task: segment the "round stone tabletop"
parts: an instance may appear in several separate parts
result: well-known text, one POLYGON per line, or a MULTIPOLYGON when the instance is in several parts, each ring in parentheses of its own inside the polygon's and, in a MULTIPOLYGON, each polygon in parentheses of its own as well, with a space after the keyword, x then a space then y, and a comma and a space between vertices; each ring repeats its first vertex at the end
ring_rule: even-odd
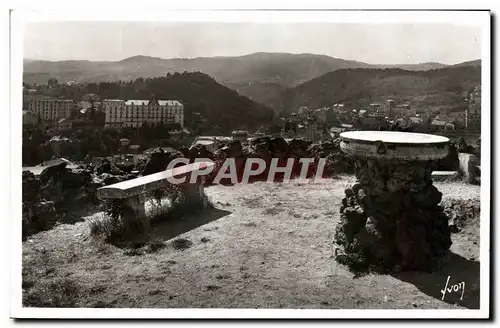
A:
POLYGON ((417 133, 390 131, 352 131, 341 133, 341 149, 348 154, 354 156, 359 157, 391 159, 396 159, 409 161, 430 160, 440 159, 447 156, 449 139, 445 137, 436 135, 417 133))
POLYGON ((340 138, 356 141, 374 142, 381 141, 385 143, 408 144, 422 145, 431 144, 448 143, 449 139, 445 137, 436 135, 428 134, 406 132, 390 131, 351 131, 347 132, 340 133, 340 138))

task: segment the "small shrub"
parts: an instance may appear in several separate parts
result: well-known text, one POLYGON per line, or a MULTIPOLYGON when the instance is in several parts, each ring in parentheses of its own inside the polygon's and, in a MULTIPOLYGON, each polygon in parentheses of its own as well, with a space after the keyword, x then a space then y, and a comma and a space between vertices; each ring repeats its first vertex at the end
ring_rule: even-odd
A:
POLYGON ((124 199, 108 199, 103 203, 105 203, 106 213, 108 216, 117 220, 123 215, 126 210, 126 200, 124 199))
POLYGON ((193 244, 190 240, 183 238, 179 238, 172 241, 171 245, 177 250, 183 250, 191 247, 193 244))
POLYGON ((166 246, 165 243, 159 240, 153 240, 149 242, 148 242, 146 247, 146 251, 149 253, 154 253, 161 249, 162 249, 166 246))
POLYGON ((274 207, 268 207, 262 211, 262 214, 267 215, 277 215, 283 211, 277 206, 274 207))
POLYGON ((138 249, 128 249, 124 251, 123 254, 127 256, 139 256, 144 254, 142 250, 138 249))
POLYGON ((117 217, 101 214, 95 218, 89 219, 90 233, 94 238, 101 239, 108 243, 124 242, 132 240, 147 233, 149 231, 146 218, 139 218, 132 220, 123 220, 122 217, 117 217))

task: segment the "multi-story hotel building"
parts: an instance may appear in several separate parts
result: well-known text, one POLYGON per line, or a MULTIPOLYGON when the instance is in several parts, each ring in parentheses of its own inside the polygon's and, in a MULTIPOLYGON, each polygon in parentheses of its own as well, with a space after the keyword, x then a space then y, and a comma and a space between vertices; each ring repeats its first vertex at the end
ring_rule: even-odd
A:
POLYGON ((42 121, 56 121, 63 118, 69 118, 71 115, 71 111, 75 105, 72 100, 64 99, 57 99, 46 96, 35 96, 30 96, 29 103, 29 112, 33 113, 34 115, 39 116, 42 121))
POLYGON ((140 127, 145 122, 149 124, 162 124, 177 123, 184 128, 184 108, 183 104, 175 100, 129 100, 105 99, 102 104, 105 114, 105 127, 113 127, 117 128, 126 127, 140 127))

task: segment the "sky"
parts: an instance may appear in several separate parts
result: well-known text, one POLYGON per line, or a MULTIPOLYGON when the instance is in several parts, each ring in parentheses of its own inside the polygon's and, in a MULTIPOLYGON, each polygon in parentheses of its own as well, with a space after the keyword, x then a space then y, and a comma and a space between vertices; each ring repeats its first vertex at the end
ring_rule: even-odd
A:
POLYGON ((453 64, 481 58, 480 35, 480 27, 445 24, 373 24, 293 23, 267 24, 237 23, 186 23, 146 22, 33 22, 26 25, 24 39, 24 58, 56 61, 69 60, 115 61, 138 55, 166 58, 186 58, 220 56, 237 56, 260 52, 313 53, 344 59, 360 61, 373 64, 413 64, 427 62, 439 62, 445 64, 453 64))

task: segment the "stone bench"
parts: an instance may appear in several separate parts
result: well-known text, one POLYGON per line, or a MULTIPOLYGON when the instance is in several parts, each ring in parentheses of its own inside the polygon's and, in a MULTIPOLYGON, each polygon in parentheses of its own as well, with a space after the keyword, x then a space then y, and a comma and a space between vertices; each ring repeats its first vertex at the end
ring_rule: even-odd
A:
POLYGON ((202 204, 203 208, 207 205, 203 187, 204 177, 199 174, 202 169, 206 169, 214 166, 214 163, 206 162, 197 162, 199 163, 189 164, 160 172, 125 181, 100 188, 97 191, 97 197, 102 200, 124 200, 125 209, 124 220, 133 220, 137 218, 146 218, 145 207, 146 194, 173 184, 171 179, 185 179, 185 182, 176 185, 180 187, 186 202, 185 206, 190 206, 196 204, 202 204), (191 176, 196 173, 194 182, 191 182, 191 176))

